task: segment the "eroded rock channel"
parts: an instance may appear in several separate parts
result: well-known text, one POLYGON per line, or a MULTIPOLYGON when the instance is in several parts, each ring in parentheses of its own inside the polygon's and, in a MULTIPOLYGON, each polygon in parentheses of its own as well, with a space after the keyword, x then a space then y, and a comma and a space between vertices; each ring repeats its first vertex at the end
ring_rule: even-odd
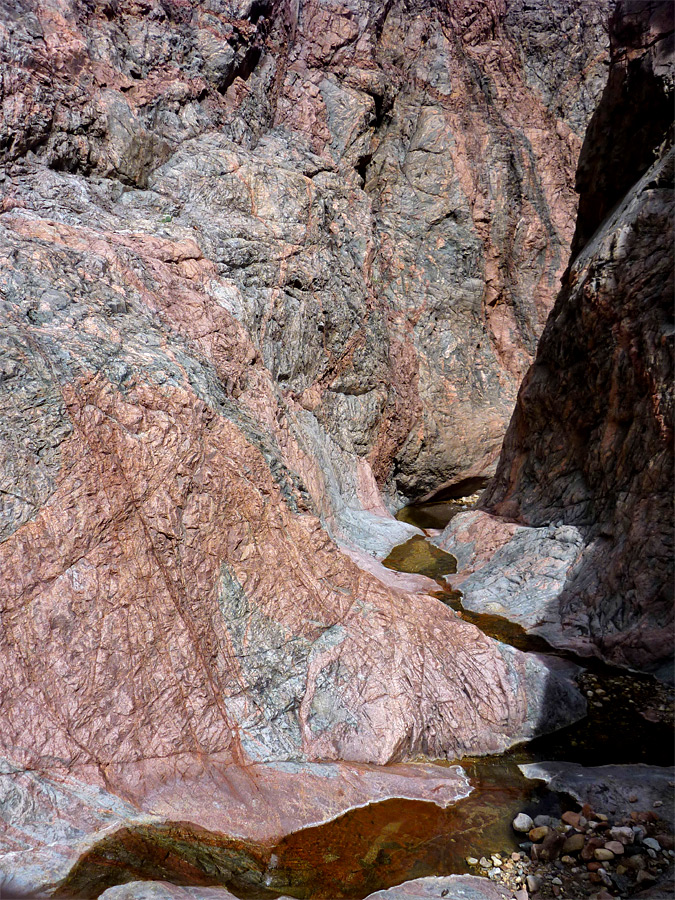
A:
POLYGON ((672 860, 672 763, 673 583, 673 124, 673 4, 649 0, 0 0, 0 892, 3 898, 65 896, 113 900, 255 897, 504 900, 517 896, 630 896, 643 886, 661 890, 672 860))

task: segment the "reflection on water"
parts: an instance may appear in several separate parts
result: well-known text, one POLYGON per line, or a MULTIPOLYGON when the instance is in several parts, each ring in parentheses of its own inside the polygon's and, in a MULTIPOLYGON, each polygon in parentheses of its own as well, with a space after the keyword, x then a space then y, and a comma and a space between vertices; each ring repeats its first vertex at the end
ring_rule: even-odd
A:
POLYGON ((287 837, 276 848, 277 863, 274 872, 274 886, 296 898, 358 898, 406 880, 427 876, 469 872, 465 857, 493 852, 498 848, 518 849, 510 823, 516 814, 524 808, 533 814, 561 812, 558 798, 535 783, 524 779, 513 761, 491 758, 487 760, 462 760, 476 788, 472 795, 451 808, 443 810, 431 803, 405 800, 390 800, 350 812, 332 822, 287 837))
POLYGON ((424 536, 416 535, 406 542, 394 548, 389 555, 381 562, 385 567, 402 572, 425 575, 438 581, 443 584, 441 580, 444 575, 456 573, 457 563, 455 557, 432 544, 424 536))
POLYGON ((432 529, 444 529, 454 516, 461 512, 472 509, 480 496, 480 492, 469 496, 442 501, 433 501, 425 504, 411 505, 404 507, 396 513, 396 518, 400 521, 413 525, 423 530, 432 529))

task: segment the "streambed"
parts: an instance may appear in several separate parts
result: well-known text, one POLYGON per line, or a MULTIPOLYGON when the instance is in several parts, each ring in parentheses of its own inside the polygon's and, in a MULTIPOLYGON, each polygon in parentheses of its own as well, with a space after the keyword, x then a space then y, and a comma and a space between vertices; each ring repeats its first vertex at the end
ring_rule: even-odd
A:
MULTIPOLYGON (((172 875, 149 872, 141 861, 134 877, 158 877, 183 884, 223 884, 238 897, 256 900, 286 896, 315 900, 364 897, 373 892, 423 876, 473 873, 465 858, 517 850, 519 838, 510 825, 518 812, 557 817, 576 805, 573 798, 550 791, 542 782, 525 779, 518 765, 554 759, 589 766, 642 763, 660 766, 673 765, 673 723, 665 707, 672 709, 671 692, 653 678, 614 669, 596 661, 575 660, 588 668, 579 677, 579 683, 588 700, 588 714, 584 719, 550 735, 540 737, 500 755, 458 760, 475 788, 470 796, 445 809, 424 801, 390 799, 352 810, 323 824, 305 828, 283 838, 273 848, 238 847, 199 850, 191 868, 185 855, 185 846, 194 847, 194 835, 178 841, 181 835, 126 835, 124 843, 134 847, 141 837, 144 849, 138 859, 153 857, 161 850, 162 865, 175 850, 180 863, 172 875), (214 874, 221 860, 231 872, 239 866, 242 876, 235 881, 207 875, 212 865, 214 874)), ((443 601, 488 635, 525 651, 569 656, 548 646, 542 638, 528 635, 521 627, 502 618, 462 610, 460 592, 448 590, 442 576, 456 571, 455 559, 419 535, 395 548, 383 564, 394 570, 426 575, 437 582, 429 602, 443 601)), ((80 886, 96 884, 97 872, 106 887, 106 854, 99 854, 81 867, 80 886)), ((444 511, 438 501, 433 504, 433 527, 470 505, 466 500, 451 499, 444 511)), ((405 512, 417 524, 430 521, 424 509, 405 512)), ((196 843, 205 847, 213 840, 205 834, 196 843)), ((111 846, 108 861, 120 854, 111 846)), ((438 766, 450 766, 454 762, 438 761, 438 766)))

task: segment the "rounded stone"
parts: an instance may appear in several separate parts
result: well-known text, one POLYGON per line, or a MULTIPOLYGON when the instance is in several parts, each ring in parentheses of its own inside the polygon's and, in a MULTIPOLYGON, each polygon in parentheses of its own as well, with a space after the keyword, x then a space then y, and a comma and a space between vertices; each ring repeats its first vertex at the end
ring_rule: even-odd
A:
POLYGON ((527 833, 534 827, 534 823, 531 817, 521 811, 512 822, 512 826, 515 831, 521 833, 527 833))
POLYGON ((584 835, 577 833, 578 834, 573 834, 566 838, 565 842, 563 845, 562 851, 566 854, 578 852, 583 849, 585 840, 584 835))
POLYGON ((607 850, 611 851, 615 856, 624 854, 624 845, 619 841, 611 840, 606 842, 604 846, 607 850))
POLYGON ((601 848, 596 848, 594 851, 594 856, 596 860, 601 861, 609 861, 614 859, 614 852, 603 847, 601 848))
POLYGON ((548 835, 551 829, 547 826, 540 826, 531 829, 528 835, 531 841, 535 843, 542 842, 548 835))

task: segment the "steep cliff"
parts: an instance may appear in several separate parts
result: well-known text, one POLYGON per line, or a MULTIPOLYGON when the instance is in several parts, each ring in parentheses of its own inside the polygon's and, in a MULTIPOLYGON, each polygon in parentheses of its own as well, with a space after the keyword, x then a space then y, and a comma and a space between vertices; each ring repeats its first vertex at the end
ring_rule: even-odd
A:
MULTIPOLYGON (((425 755, 447 757, 496 751, 580 715, 585 705, 563 672, 486 637, 428 594, 429 581, 390 574, 374 560, 413 530, 391 518, 384 504, 491 471, 521 376, 529 363, 567 257, 575 212, 572 172, 587 120, 606 80, 606 0, 542 4, 489 2, 186 2, 182 0, 9 0, 1 3, 0 261, 0 649, 3 859, 12 875, 53 890, 82 852, 115 826, 125 840, 182 841, 181 821, 194 824, 186 843, 207 855, 236 817, 249 822, 293 797, 285 829, 320 813, 298 788, 314 771, 324 816, 383 795, 404 795, 416 769, 404 768, 396 787, 377 792, 369 765, 425 755), (312 761, 346 759, 364 766, 308 769, 312 761)), ((456 769, 445 777, 448 803, 463 794, 465 777, 456 769)), ((437 786, 428 783, 413 794, 432 800, 437 786)))
POLYGON ((480 514, 454 523, 442 540, 445 547, 458 546, 470 576, 464 583, 467 604, 514 616, 558 644, 594 653, 627 666, 655 668, 672 675, 673 629, 673 318, 673 192, 672 108, 673 96, 673 8, 671 3, 620 3, 611 21, 612 59, 608 83, 588 131, 577 172, 581 194, 573 261, 542 337, 535 360, 522 385, 496 474, 480 505, 502 521, 480 514), (474 558, 466 549, 474 544, 474 558))
MULTIPOLYGON (((23 5, 12 1, 4 5, 1 148, 11 165, 3 189, 5 207, 36 205, 34 179, 44 168, 64 174, 50 180, 52 195, 60 184, 105 184, 101 197, 90 199, 90 216, 100 224, 109 198, 124 198, 125 206, 150 234, 172 240, 192 239, 209 262, 216 300, 241 323, 283 398, 283 416, 292 419, 323 469, 318 497, 332 516, 359 504, 354 470, 361 458, 388 496, 414 497, 492 469, 522 376, 530 362, 566 260, 574 222, 573 172, 584 130, 606 78, 608 1, 540 3, 411 3, 219 2, 215 3, 42 1, 23 5)), ((67 214, 52 197, 51 215, 67 214)))

